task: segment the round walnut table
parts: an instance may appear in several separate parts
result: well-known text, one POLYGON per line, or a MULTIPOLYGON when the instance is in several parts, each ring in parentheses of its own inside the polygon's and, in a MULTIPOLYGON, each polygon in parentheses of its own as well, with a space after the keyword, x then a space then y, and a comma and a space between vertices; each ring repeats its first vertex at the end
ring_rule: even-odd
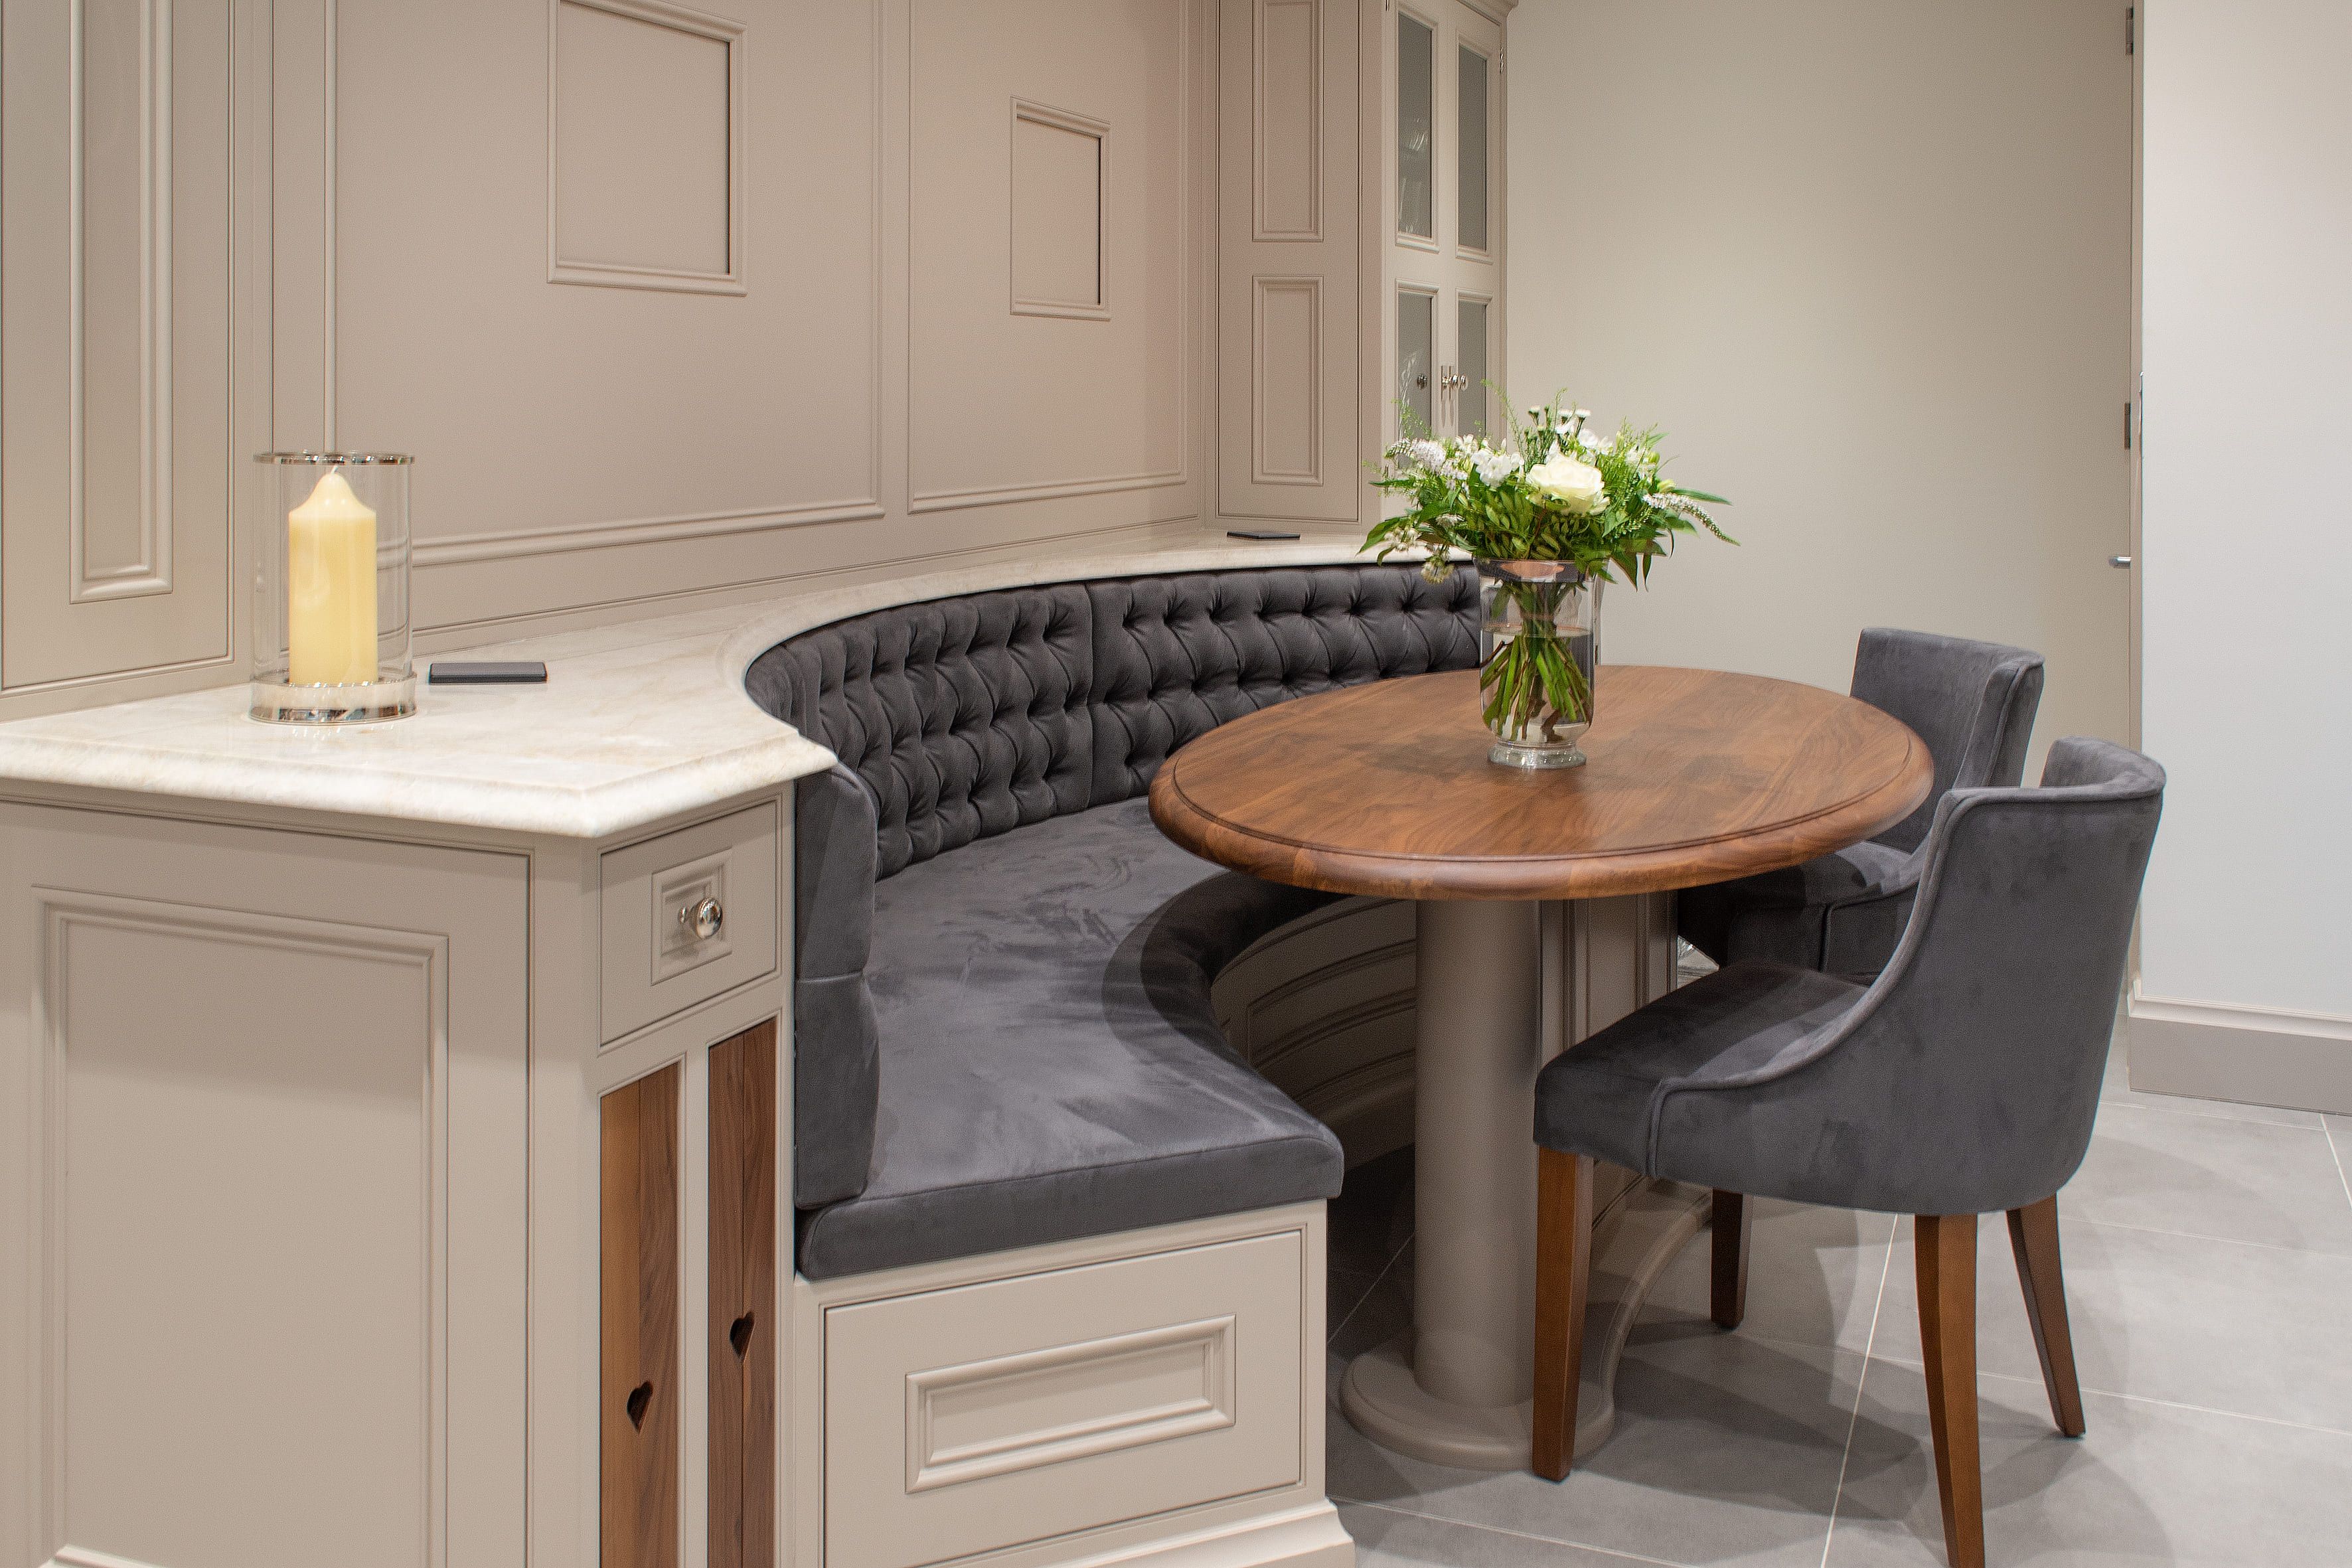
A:
MULTIPOLYGON (((1600 670, 1585 766, 1533 773, 1489 763, 1474 670, 1381 681, 1304 698, 1223 724, 1183 747, 1156 775, 1149 804, 1160 830, 1196 855, 1279 882, 1349 894, 1417 900, 1415 1323, 1410 1332, 1351 1363, 1341 1393, 1359 1429, 1392 1450, 1443 1463, 1491 1469, 1526 1467, 1530 1452, 1536 1181, 1532 1087, 1542 1061, 1674 986, 1673 890, 1790 866, 1878 833, 1910 814, 1932 790, 1933 764, 1924 743, 1896 720, 1846 695, 1763 678, 1680 668, 1612 666, 1600 670)), ((1708 1193, 1616 1170, 1599 1187, 1578 1449, 1589 1449, 1612 1426, 1614 1363, 1649 1283, 1707 1218, 1708 1193)))

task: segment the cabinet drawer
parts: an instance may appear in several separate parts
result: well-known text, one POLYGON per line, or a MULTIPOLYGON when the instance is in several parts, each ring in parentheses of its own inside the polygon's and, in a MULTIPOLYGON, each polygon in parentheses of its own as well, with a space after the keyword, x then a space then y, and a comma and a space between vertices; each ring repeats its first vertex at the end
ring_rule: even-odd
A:
POLYGON ((601 1038, 609 1042, 777 968, 777 810, 772 802, 606 853, 601 859, 601 1038), (716 916, 716 930, 693 922, 698 910, 716 916))
POLYGON ((1302 1472, 1300 1410, 1304 1237, 1291 1232, 832 1309, 825 1313, 825 1559, 829 1568, 911 1568, 1297 1481, 1302 1472))

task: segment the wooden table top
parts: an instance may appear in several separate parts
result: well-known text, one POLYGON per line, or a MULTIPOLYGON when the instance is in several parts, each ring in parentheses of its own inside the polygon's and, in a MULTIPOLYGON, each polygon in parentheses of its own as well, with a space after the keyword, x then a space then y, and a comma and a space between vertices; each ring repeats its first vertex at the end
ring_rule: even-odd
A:
POLYGON ((1149 805, 1160 830, 1192 853, 1275 881, 1344 893, 1411 898, 1571 899, 1679 889, 1790 866, 1884 831, 1928 798, 1933 762, 1923 742, 1891 715, 1843 694, 1761 677, 1661 667, 1604 667, 1598 672, 1594 723, 1581 740, 1585 766, 1531 772, 1488 763, 1491 738, 1480 721, 1475 670, 1378 681, 1297 700, 1228 722, 1181 748, 1154 778, 1149 805))

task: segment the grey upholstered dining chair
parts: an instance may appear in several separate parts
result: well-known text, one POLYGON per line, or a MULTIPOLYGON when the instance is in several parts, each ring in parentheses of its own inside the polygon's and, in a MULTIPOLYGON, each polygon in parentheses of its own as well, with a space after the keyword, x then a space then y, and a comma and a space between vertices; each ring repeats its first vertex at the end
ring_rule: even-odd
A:
POLYGON ((2042 658, 2023 648, 1913 631, 1874 627, 1860 634, 1851 694, 1901 720, 1924 740, 1935 762, 1936 792, 1913 814, 1872 839, 1782 870, 1686 890, 1677 897, 1678 934, 1719 964, 1752 960, 1789 963, 1865 981, 1885 967, 1902 933, 1925 863, 1924 846, 1938 799, 1954 788, 2014 786, 2020 782, 2044 676, 2042 658))
POLYGON ((1713 1319, 1735 1328, 1744 1310, 1748 1194, 1914 1215, 1922 1340, 1947 1552, 1955 1568, 1984 1563, 1974 1371, 1977 1215, 2004 1210, 2056 1424, 2069 1436, 2084 1431, 2060 1273, 2056 1195, 2088 1148, 2134 914, 2160 809, 2165 773, 2150 759, 2106 742, 2072 737, 2053 746, 2040 788, 1959 789, 1939 803, 1927 841, 1916 911, 1887 968, 1867 987, 1799 966, 1737 963, 1660 999, 1555 1058, 1538 1076, 1535 1127, 1540 1150, 1534 1468, 1554 1480, 1569 1473, 1573 1441, 1595 1157, 1715 1189, 1713 1319))

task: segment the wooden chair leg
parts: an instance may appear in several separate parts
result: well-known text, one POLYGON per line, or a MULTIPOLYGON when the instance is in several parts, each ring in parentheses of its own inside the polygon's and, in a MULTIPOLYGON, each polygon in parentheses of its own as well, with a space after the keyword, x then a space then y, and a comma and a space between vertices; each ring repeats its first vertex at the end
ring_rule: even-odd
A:
POLYGON ((1549 1480, 1564 1480, 1570 1472, 1574 1454, 1590 1262, 1594 1161, 1589 1156, 1565 1154, 1547 1148, 1539 1151, 1536 1327, 1533 1415, 1533 1471, 1549 1480))
POLYGON ((1744 1317, 1752 1214, 1743 1194, 1717 1188, 1713 1193, 1711 1315, 1714 1323, 1727 1331, 1738 1328, 1744 1317))
POLYGON ((2010 1237, 2054 1422, 2063 1436, 2082 1436, 2086 1428, 2074 1361, 2062 1271, 2056 1200, 2054 1195, 2007 1213, 2010 1237))
POLYGON ((1985 1559, 1976 1374, 1976 1300, 1977 1215, 1916 1215, 1916 1279, 1926 1379, 1940 1506, 1950 1568, 1983 1568, 1985 1559))

